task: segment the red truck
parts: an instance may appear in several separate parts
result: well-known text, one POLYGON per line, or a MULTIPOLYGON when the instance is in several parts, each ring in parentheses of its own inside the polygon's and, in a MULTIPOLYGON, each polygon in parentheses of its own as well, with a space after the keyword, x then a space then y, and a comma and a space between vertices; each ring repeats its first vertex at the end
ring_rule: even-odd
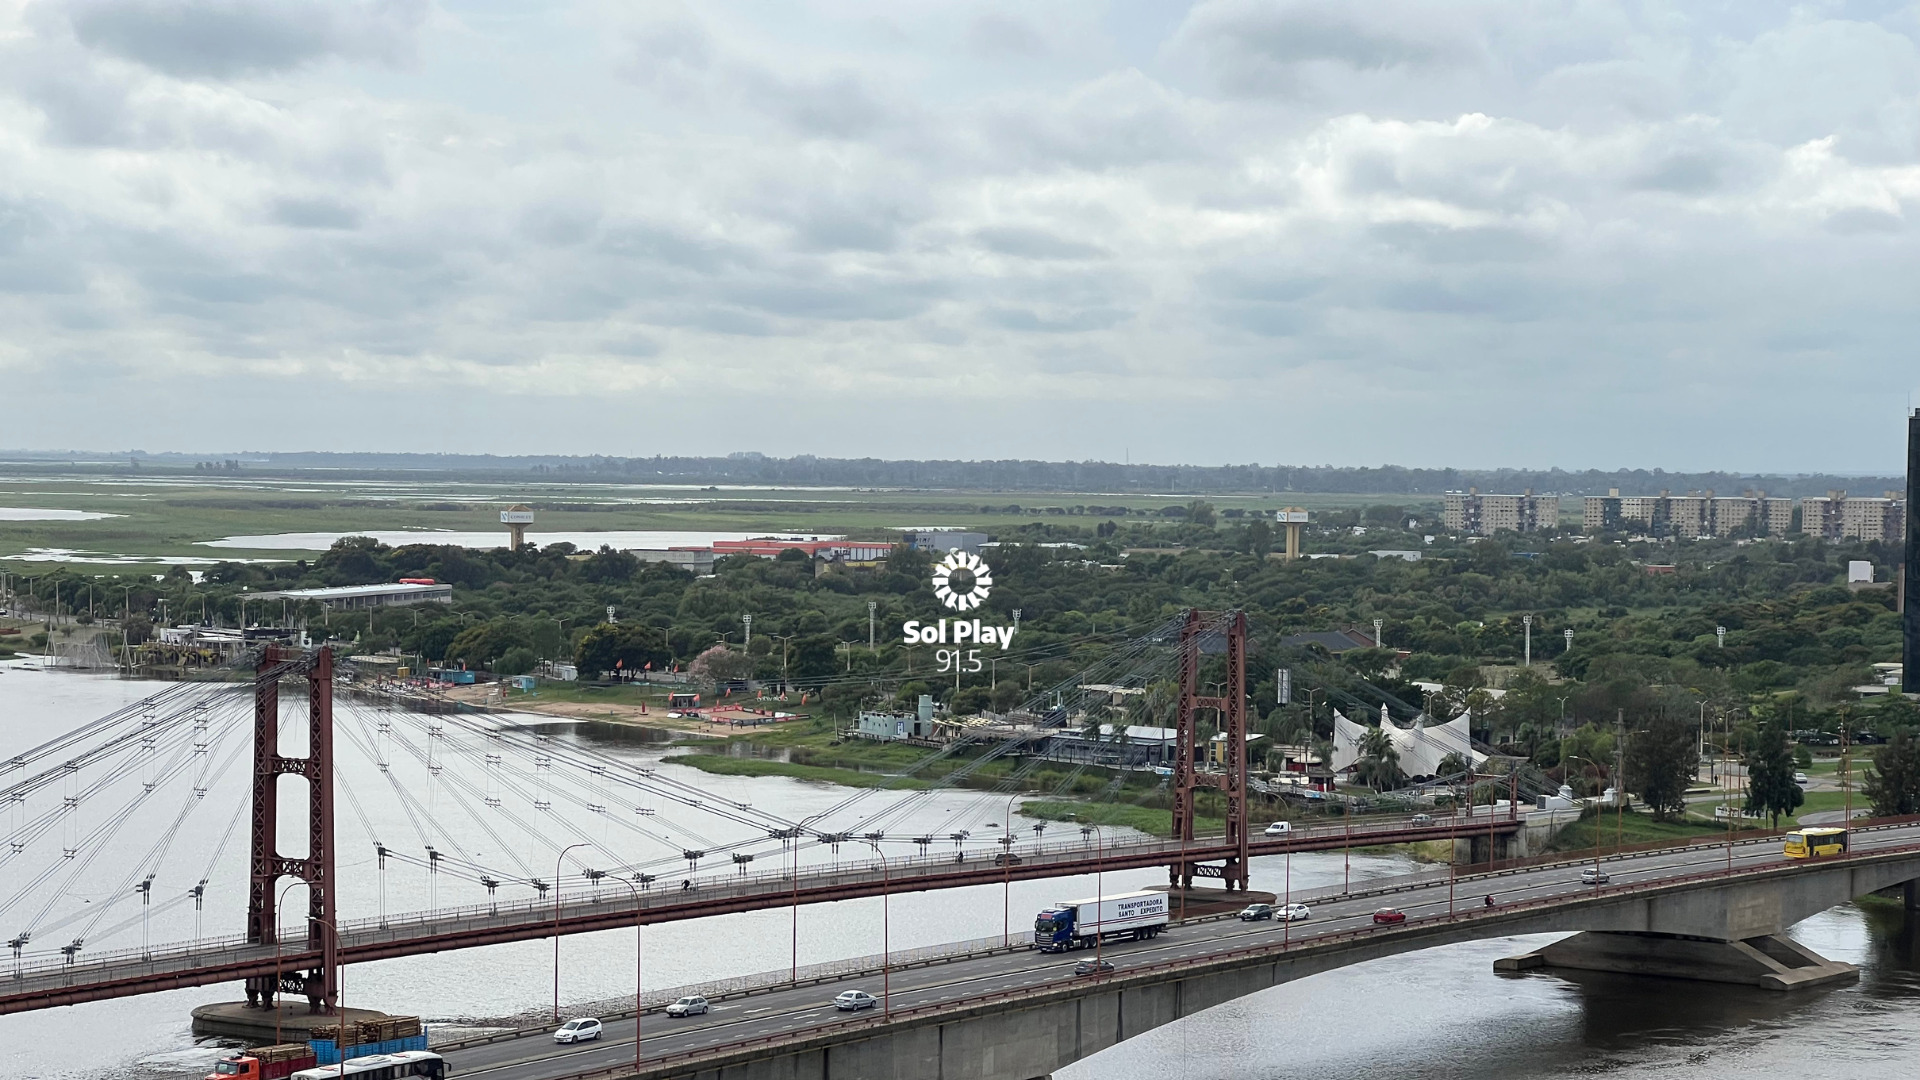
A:
POLYGON ((281 1080, 298 1071, 314 1067, 317 1063, 314 1051, 307 1043, 297 1043, 257 1048, 220 1060, 204 1080, 281 1080))

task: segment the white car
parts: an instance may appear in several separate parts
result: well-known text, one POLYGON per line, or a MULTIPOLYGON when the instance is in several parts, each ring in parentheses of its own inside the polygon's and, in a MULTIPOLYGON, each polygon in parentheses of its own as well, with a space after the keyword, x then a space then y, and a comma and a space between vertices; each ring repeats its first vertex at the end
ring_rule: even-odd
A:
POLYGON ((856 990, 847 990, 836 996, 833 1000, 835 1008, 842 1011, 855 1011, 875 1007, 879 1000, 864 991, 856 990))
POLYGON ((1600 868, 1590 866, 1583 869, 1581 873, 1581 884, 1598 885, 1607 884, 1610 879, 1608 874, 1600 868))
POLYGON ((677 1000, 666 1008, 666 1015, 673 1017, 682 1017, 706 1014, 711 1010, 707 999, 701 996, 686 996, 677 1000))
POLYGON ((1794 782, 1800 786, 1807 786, 1810 782, 1810 778, 1805 772, 1796 772, 1794 775, 1794 782))
POLYGON ((1266 836, 1271 837, 1290 836, 1292 831, 1291 821, 1276 821, 1267 826, 1264 831, 1266 836))
POLYGON ((1308 919, 1311 914, 1310 909, 1305 904, 1294 903, 1286 905, 1280 909, 1281 917, 1288 922, 1308 919))
POLYGON ((556 1043, 573 1043, 581 1041, 600 1039, 603 1029, 601 1021, 596 1018, 581 1018, 568 1021, 555 1031, 553 1037, 556 1043))

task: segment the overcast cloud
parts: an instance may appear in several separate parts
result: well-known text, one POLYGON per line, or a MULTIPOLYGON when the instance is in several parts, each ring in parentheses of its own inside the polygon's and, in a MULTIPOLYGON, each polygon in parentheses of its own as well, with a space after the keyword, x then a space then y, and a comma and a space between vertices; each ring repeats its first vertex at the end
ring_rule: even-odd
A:
POLYGON ((841 2, 488 4, 408 0, 0 0, 0 445, 222 450, 241 448, 908 456, 1898 471, 1905 408, 1920 385, 1914 213, 1920 209, 1920 5, 1870 2, 1572 3, 1286 0, 863 4, 841 2))

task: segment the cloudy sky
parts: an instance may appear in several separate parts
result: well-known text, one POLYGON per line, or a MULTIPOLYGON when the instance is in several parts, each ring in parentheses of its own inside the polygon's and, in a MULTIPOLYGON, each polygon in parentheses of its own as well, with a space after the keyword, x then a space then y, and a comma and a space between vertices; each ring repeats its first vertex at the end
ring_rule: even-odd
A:
POLYGON ((654 3, 473 0, 0 0, 0 446, 225 450, 248 448, 1086 458, 1151 461, 1899 471, 1906 409, 1920 387, 1914 212, 1920 211, 1920 5, 1893 2, 1344 0, 654 3))

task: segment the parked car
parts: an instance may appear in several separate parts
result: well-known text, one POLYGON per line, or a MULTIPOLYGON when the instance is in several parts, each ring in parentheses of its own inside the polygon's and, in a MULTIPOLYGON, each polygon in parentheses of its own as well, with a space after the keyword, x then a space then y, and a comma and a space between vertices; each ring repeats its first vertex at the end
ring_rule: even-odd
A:
POLYGON ((1606 884, 1610 879, 1608 874, 1603 870, 1597 867, 1585 867, 1581 873, 1581 883, 1589 885, 1606 884))
POLYGON ((1310 917, 1311 911, 1306 905, 1298 903, 1286 904, 1281 913, 1283 918, 1288 922, 1304 920, 1310 917))
POLYGON ((1243 921, 1272 920, 1275 916, 1275 910, 1272 905, 1264 903, 1253 903, 1242 909, 1238 914, 1238 918, 1243 921))
POLYGON ((701 996, 686 996, 677 1000, 668 1006, 665 1011, 669 1017, 681 1017, 706 1014, 710 1011, 709 1001, 701 996))
POLYGON ((556 1043, 568 1044, 583 1041, 600 1039, 603 1029, 601 1021, 596 1018, 581 1018, 568 1021, 555 1031, 553 1037, 556 1043))
POLYGON ((1114 965, 1102 959, 1091 959, 1078 962, 1074 968, 1074 975, 1080 976, 1111 973, 1115 970, 1114 965))
POLYGON ((1376 924, 1392 924, 1403 923, 1406 919, 1405 913, 1397 908, 1389 907, 1384 907, 1375 910, 1372 914, 1372 922, 1376 924))
POLYGON ((1430 815, 1423 813, 1417 813, 1411 817, 1410 823, 1416 825, 1422 825, 1431 824, 1433 819, 1430 815))
POLYGON ((1805 786, 1810 783, 1810 778, 1805 772, 1796 772, 1794 775, 1794 781, 1796 785, 1805 786))
POLYGON ((835 1008, 842 1011, 855 1011, 875 1007, 878 1003, 878 999, 862 990, 847 990, 836 996, 833 1000, 835 1008))
POLYGON ((1290 836, 1292 829, 1291 821, 1275 821, 1265 828, 1265 835, 1271 837, 1290 836))

